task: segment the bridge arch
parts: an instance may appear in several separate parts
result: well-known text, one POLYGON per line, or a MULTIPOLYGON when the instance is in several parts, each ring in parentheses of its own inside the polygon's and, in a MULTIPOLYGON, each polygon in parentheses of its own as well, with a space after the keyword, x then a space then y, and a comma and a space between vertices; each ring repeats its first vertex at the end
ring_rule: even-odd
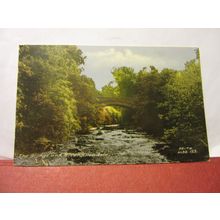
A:
POLYGON ((114 97, 106 97, 100 96, 99 98, 98 96, 97 102, 98 104, 106 106, 114 106, 126 108, 132 109, 134 107, 134 103, 131 99, 127 99, 114 97))

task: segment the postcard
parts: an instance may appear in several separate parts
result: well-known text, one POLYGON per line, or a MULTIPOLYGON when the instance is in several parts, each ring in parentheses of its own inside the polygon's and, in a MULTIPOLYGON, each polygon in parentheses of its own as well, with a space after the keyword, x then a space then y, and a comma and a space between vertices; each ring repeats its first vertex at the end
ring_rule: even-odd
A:
POLYGON ((15 144, 15 166, 54 166, 116 164, 137 164, 183 162, 205 161, 209 159, 208 144, 205 119, 202 85, 199 48, 183 47, 153 47, 105 46, 56 45, 19 45, 16 119, 15 144))

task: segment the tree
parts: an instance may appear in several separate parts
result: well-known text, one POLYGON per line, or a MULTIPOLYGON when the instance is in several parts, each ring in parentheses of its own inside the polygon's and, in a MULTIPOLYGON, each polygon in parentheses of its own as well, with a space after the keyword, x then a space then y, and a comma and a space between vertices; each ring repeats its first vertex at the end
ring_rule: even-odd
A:
POLYGON ((114 86, 114 82, 112 81, 111 80, 108 84, 103 87, 102 88, 101 95, 107 97, 118 97, 119 95, 118 87, 114 86))
POLYGON ((113 68, 113 69, 112 73, 114 77, 117 84, 116 88, 118 92, 120 97, 130 97, 134 95, 135 91, 136 75, 133 68, 127 67, 121 67, 119 68, 113 68))
POLYGON ((65 141, 74 133, 80 130, 80 123, 78 115, 77 103, 76 96, 72 87, 72 83, 69 79, 71 75, 80 76, 85 57, 82 56, 82 52, 76 46, 47 46, 29 45, 27 46, 20 46, 19 55, 18 91, 17 96, 17 108, 16 131, 16 150, 19 150, 27 152, 38 150, 34 143, 39 143, 39 140, 49 140, 56 143, 65 141))
POLYGON ((160 114, 160 118, 164 121, 164 130, 163 139, 169 142, 172 146, 176 147, 181 146, 192 146, 197 149, 198 153, 206 155, 208 150, 207 146, 207 142, 205 120, 203 99, 202 92, 202 88, 200 66, 199 59, 195 59, 190 61, 185 64, 185 70, 176 72, 175 76, 170 79, 166 84, 163 92, 164 100, 160 102, 159 107, 160 114))
POLYGON ((136 91, 137 91, 136 96, 136 109, 135 114, 134 116, 136 125, 140 127, 149 133, 155 135, 161 135, 162 123, 158 115, 157 105, 159 100, 162 98, 160 89, 161 87, 161 79, 157 69, 151 65, 149 73, 145 68, 140 71, 139 72, 137 76, 136 91))

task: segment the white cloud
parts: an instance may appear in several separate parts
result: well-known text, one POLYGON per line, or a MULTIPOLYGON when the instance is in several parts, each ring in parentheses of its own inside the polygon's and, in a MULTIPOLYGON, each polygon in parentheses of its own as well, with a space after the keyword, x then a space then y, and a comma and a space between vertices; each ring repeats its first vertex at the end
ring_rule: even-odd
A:
POLYGON ((111 71, 113 67, 117 67, 126 66, 134 68, 135 71, 138 71, 144 67, 148 67, 152 65, 160 70, 164 68, 182 69, 184 68, 184 64, 187 60, 192 59, 193 53, 194 53, 192 48, 152 48, 124 47, 90 47, 82 46, 81 48, 85 56, 87 56, 85 63, 84 69, 85 74, 92 78, 95 82, 98 89, 99 89, 109 82, 113 80, 112 76, 111 71))
POLYGON ((88 58, 88 63, 90 58, 91 59, 95 62, 90 63, 91 66, 91 63, 94 67, 99 68, 105 67, 106 65, 111 67, 118 66, 130 66, 135 68, 136 67, 152 65, 153 61, 152 57, 148 57, 134 52, 129 49, 125 49, 121 51, 117 50, 114 48, 108 48, 108 49, 100 51, 94 52, 89 52, 86 54, 88 58))

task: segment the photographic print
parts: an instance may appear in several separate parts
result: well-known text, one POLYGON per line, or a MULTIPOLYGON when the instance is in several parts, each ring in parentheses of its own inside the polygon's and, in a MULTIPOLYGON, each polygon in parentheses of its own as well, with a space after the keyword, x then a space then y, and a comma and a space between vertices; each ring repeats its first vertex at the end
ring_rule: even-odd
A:
POLYGON ((23 166, 57 166, 80 165, 117 164, 135 164, 206 161, 209 157, 203 98, 199 48, 181 47, 141 47, 119 46, 90 46, 68 45, 19 45, 17 97, 14 165, 23 166))

